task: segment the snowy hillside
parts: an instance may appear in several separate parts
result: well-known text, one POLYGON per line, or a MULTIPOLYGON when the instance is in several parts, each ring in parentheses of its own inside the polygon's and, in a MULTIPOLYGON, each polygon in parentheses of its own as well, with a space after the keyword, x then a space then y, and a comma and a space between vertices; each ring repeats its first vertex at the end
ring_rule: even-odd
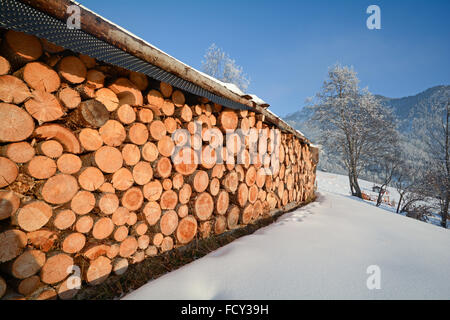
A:
MULTIPOLYGON (((240 238, 200 259, 155 280, 127 295, 124 299, 450 299, 450 273, 442 271, 450 269, 450 232, 442 228, 398 215, 364 201, 348 196, 348 183, 345 176, 318 172, 318 198, 316 202, 281 216, 277 222, 259 230, 251 235, 240 238), (373 275, 366 273, 372 266, 379 269, 380 289, 368 289, 367 279, 373 275)), ((372 184, 368 182, 361 182, 364 189, 370 188, 372 184)))

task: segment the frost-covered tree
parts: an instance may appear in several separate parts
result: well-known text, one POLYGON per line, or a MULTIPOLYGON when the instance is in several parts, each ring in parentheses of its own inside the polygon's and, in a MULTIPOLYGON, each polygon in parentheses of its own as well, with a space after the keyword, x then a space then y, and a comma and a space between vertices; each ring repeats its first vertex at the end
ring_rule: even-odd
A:
POLYGON ((244 74, 242 67, 237 65, 234 59, 231 59, 228 54, 218 47, 213 43, 207 50, 202 63, 202 70, 207 74, 223 82, 235 84, 238 88, 245 92, 249 85, 250 81, 246 74, 244 74))
POLYGON ((439 199, 441 220, 441 224, 445 229, 447 224, 450 195, 450 134, 449 120, 450 112, 450 93, 446 91, 431 97, 429 102, 423 104, 420 115, 415 121, 414 125, 415 131, 423 144, 423 158, 425 177, 422 182, 426 185, 426 189, 430 191, 430 196, 439 199))
POLYGON ((347 169, 351 193, 356 196, 362 198, 362 194, 358 181, 361 172, 377 161, 381 157, 392 149, 392 145, 398 138, 392 111, 383 106, 368 90, 359 88, 359 81, 353 68, 337 64, 328 70, 328 79, 324 81, 322 89, 316 96, 316 103, 308 107, 314 111, 312 119, 321 128, 320 143, 328 149, 340 153, 342 162, 347 169))

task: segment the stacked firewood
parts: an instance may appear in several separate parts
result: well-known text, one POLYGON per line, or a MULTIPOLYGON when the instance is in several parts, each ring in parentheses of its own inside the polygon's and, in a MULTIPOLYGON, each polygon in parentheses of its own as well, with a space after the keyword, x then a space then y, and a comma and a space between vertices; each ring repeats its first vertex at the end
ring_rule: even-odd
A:
POLYGON ((1 37, 0 65, 0 275, 0 297, 12 289, 21 298, 46 299, 56 298, 69 299, 77 294, 73 272, 78 272, 83 284, 96 285, 102 282, 112 273, 123 274, 129 265, 188 243, 197 238, 204 238, 252 223, 274 210, 293 202, 302 203, 314 197, 315 164, 309 145, 303 143, 292 134, 279 132, 259 114, 248 110, 232 110, 210 102, 205 98, 194 96, 140 74, 106 64, 84 55, 77 54, 31 35, 4 30, 1 37))

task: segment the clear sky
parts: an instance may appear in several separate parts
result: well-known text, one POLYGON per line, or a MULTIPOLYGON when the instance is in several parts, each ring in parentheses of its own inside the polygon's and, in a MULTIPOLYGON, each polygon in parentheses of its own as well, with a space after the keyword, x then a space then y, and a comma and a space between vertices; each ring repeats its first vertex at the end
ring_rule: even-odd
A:
POLYGON ((230 0, 225 1, 187 0, 156 1, 152 0, 78 0, 85 6, 151 43, 169 54, 195 68, 200 69, 205 50, 214 42, 238 62, 252 80, 247 92, 255 94, 268 102, 274 112, 282 116, 300 109, 304 104, 306 98, 314 95, 320 88, 327 74, 328 67, 338 62, 347 65, 354 65, 363 86, 367 86, 371 92, 391 97, 401 97, 416 94, 432 86, 450 83, 450 0, 408 0, 369 1, 361 0, 306 1, 230 0), (374 3, 381 8, 381 30, 369 30, 366 26, 367 15, 366 8, 374 3))

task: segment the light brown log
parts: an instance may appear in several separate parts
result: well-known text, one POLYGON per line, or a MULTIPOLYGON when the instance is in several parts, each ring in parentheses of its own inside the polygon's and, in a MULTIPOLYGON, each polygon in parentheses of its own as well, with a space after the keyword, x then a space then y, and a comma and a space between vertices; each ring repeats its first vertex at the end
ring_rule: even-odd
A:
POLYGON ((53 176, 47 180, 42 188, 41 193, 43 199, 49 203, 54 204, 62 204, 67 202, 71 200, 77 192, 79 188, 77 181, 73 176, 65 174, 58 174, 53 176))
POLYGON ((256 185, 252 185, 249 189, 248 194, 248 201, 253 204, 254 203, 255 203, 258 198, 258 193, 259 191, 257 186, 256 185))
POLYGON ((80 233, 75 232, 70 234, 63 240, 61 248, 66 253, 73 254, 81 251, 85 245, 86 241, 86 237, 81 233, 80 233))
POLYGON ((215 212, 220 215, 224 215, 227 211, 229 204, 229 195, 227 191, 223 190, 221 190, 216 198, 215 212))
POLYGON ((238 117, 235 111, 231 109, 228 109, 223 111, 219 114, 218 121, 219 126, 223 131, 227 132, 233 131, 237 128, 238 124, 238 117))
POLYGON ((53 247, 55 243, 58 238, 57 234, 55 232, 45 229, 41 229, 36 231, 30 232, 27 234, 28 240, 32 246, 39 249, 44 252, 46 252, 50 251, 53 247))
POLYGON ((190 175, 188 180, 192 187, 193 187, 194 191, 199 193, 204 192, 207 188, 209 184, 209 179, 208 175, 205 171, 201 170, 197 170, 191 175, 190 175))
POLYGON ((128 226, 132 226, 137 222, 138 218, 137 214, 134 212, 130 212, 126 223, 128 226))
MULTIPOLYGON (((43 139, 54 139, 58 141, 62 144, 65 151, 67 152, 76 154, 81 153, 81 146, 78 140, 74 134, 68 129, 60 125, 56 124, 48 124, 38 127, 34 132, 37 137, 43 139)), ((1 116, 1 110, 0 113, 1 116)), ((1 134, 0 137, 1 140, 1 134)))
POLYGON ((99 169, 106 173, 114 173, 122 167, 123 161, 122 153, 116 148, 109 146, 101 146, 95 153, 94 160, 99 169))
POLYGON ((130 211, 134 211, 140 209, 143 203, 143 198, 144 200, 143 194, 140 188, 136 187, 132 187, 126 191, 125 192, 122 196, 121 201, 122 206, 123 206, 130 210, 130 211))
POLYGON ((133 234, 138 235, 136 236, 141 236, 145 234, 148 230, 148 226, 146 222, 142 221, 138 221, 137 223, 133 225, 132 230, 133 234))
POLYGON ((76 220, 76 216, 74 212, 72 210, 68 209, 64 209, 57 212, 53 221, 53 225, 59 230, 65 230, 69 228, 74 224, 76 220))
MULTIPOLYGON (((17 286, 17 290, 19 294, 26 296, 30 295, 32 293, 39 288, 42 284, 38 275, 34 275, 32 276, 24 279, 18 282, 17 286)), ((0 296, 1 298, 1 293, 0 296)))
POLYGON ((214 225, 214 230, 215 234, 221 234, 224 232, 225 232, 227 225, 227 219, 223 216, 217 216, 214 225))
POLYGON ((128 219, 130 215, 130 210, 124 207, 119 207, 113 214, 111 218, 113 222, 116 226, 121 226, 127 223, 128 219))
POLYGON ((89 99, 81 102, 79 106, 69 115, 68 121, 69 121, 77 126, 93 128, 98 128, 103 126, 108 121, 109 117, 109 112, 103 104, 97 100, 93 99, 89 99))
POLYGON ((9 62, 5 57, 1 56, 0 57, 0 75, 6 75, 10 72, 11 68, 11 66, 9 62))
POLYGON ((184 184, 182 188, 179 190, 178 194, 179 202, 182 204, 187 204, 189 201, 192 193, 192 189, 190 185, 188 184, 184 184))
POLYGON ((98 206, 101 212, 107 215, 110 215, 114 213, 119 207, 119 200, 118 196, 114 193, 103 193, 99 198, 98 202, 98 206))
POLYGON ((113 261, 113 270, 116 275, 122 275, 127 271, 128 267, 129 264, 127 259, 125 258, 118 258, 113 261))
POLYGON ((61 118, 64 114, 62 106, 58 99, 53 95, 45 91, 35 90, 32 94, 30 99, 25 102, 25 107, 29 114, 34 118, 40 123, 46 122, 50 122, 61 118))
POLYGON ((115 241, 120 242, 124 240, 128 237, 128 231, 129 233, 128 227, 124 226, 119 226, 114 232, 113 237, 115 241))
POLYGON ((0 147, 1 152, 0 153, 14 162, 19 163, 25 163, 31 160, 35 154, 34 148, 28 142, 22 141, 24 142, 11 143, 0 147))
POLYGON ((96 59, 87 55, 81 54, 81 52, 78 56, 81 61, 83 62, 86 67, 86 68, 90 69, 95 67, 97 62, 96 63, 96 59))
POLYGON ((163 96, 167 98, 171 97, 173 90, 172 86, 169 84, 164 82, 160 82, 160 86, 159 87, 161 92, 163 96))
POLYGON ((125 129, 121 123, 115 120, 108 120, 99 130, 100 136, 101 136, 104 143, 109 146, 118 146, 122 144, 125 140, 126 138, 126 133, 125 129))
POLYGON ((162 242, 164 238, 164 235, 161 233, 155 233, 153 237, 152 242, 155 246, 160 247, 162 242))
POLYGON ((211 177, 214 178, 214 177, 220 179, 222 178, 225 171, 225 166, 222 164, 217 164, 212 168, 211 173, 211 177))
POLYGON ((190 134, 187 130, 181 129, 182 130, 178 130, 171 135, 171 137, 175 145, 179 148, 184 146, 189 143, 190 143, 191 139, 191 135, 190 134))
POLYGON ((172 94, 172 100, 175 105, 175 106, 180 107, 184 106, 185 102, 185 97, 183 93, 179 90, 174 90, 172 94))
POLYGON ((178 122, 172 117, 168 117, 163 120, 164 124, 168 133, 172 134, 177 130, 178 126, 178 122))
POLYGON ((219 193, 220 189, 220 180, 217 178, 212 178, 209 184, 209 192, 212 196, 216 196, 219 193))
POLYGON ((176 229, 178 225, 178 217, 177 213, 173 210, 169 210, 163 214, 160 220, 160 229, 162 234, 166 236, 171 235, 176 229))
MULTIPOLYGON (((80 95, 83 101, 84 100, 93 99, 96 97, 95 88, 90 86, 86 84, 78 84, 80 85, 76 85, 75 89, 80 95)), ((98 102, 100 101, 95 100, 98 102)))
POLYGON ((58 64, 58 71, 60 76, 69 83, 76 84, 82 83, 86 78, 87 70, 85 64, 78 58, 74 56, 67 56, 60 60, 58 64))
POLYGON ((16 77, 11 75, 2 75, 0 78, 0 100, 1 100, 7 103, 11 103, 20 104, 31 96, 31 93, 28 87, 23 81, 16 77))
POLYGON ((130 124, 136 121, 136 113, 132 107, 128 104, 122 104, 115 112, 115 118, 124 124, 130 124))
POLYGON ((110 245, 108 250, 106 254, 106 255, 108 258, 113 259, 119 255, 120 248, 120 244, 115 243, 110 245))
POLYGON ((173 240, 171 237, 167 236, 168 237, 163 237, 163 238, 160 245, 160 249, 162 253, 172 250, 174 245, 173 240))
POLYGON ((162 106, 164 102, 164 99, 161 93, 157 90, 155 90, 153 89, 149 91, 147 95, 147 100, 148 104, 155 107, 159 110, 162 106))
POLYGON ((170 157, 174 151, 175 150, 175 146, 173 141, 171 137, 167 136, 164 136, 158 141, 157 146, 159 152, 162 156, 166 157, 170 157))
POLYGON ((177 213, 180 218, 183 218, 187 216, 189 212, 189 208, 186 204, 182 204, 177 206, 177 213))
POLYGON ((237 171, 232 170, 234 171, 229 172, 222 181, 223 187, 224 187, 226 191, 233 193, 237 190, 239 182, 238 176, 236 172, 237 171))
POLYGON ((56 172, 57 167, 56 162, 48 157, 44 156, 34 156, 32 160, 28 162, 25 166, 26 172, 31 176, 36 179, 47 179, 54 175, 56 172))
POLYGON ((161 198, 160 197, 162 193, 163 190, 161 182, 158 180, 154 180, 144 185, 143 189, 143 193, 145 198, 150 201, 156 201, 161 198))
POLYGON ((78 287, 74 287, 72 283, 73 283, 73 279, 69 278, 65 280, 62 283, 57 286, 57 293, 59 298, 63 300, 69 300, 74 298, 78 292, 79 291, 78 287))
POLYGON ((42 268, 40 273, 41 281, 47 284, 55 284, 65 279, 69 274, 71 269, 74 264, 72 257, 68 255, 63 253, 59 253, 47 259, 47 260, 42 268))
POLYGON ((197 169, 198 161, 198 157, 195 151, 188 147, 184 147, 177 151, 176 153, 172 158, 174 165, 175 170, 179 173, 186 175, 190 175, 197 169))
POLYGON ((119 106, 119 99, 115 93, 110 89, 106 88, 100 88, 102 89, 98 89, 95 93, 95 99, 101 102, 106 108, 109 112, 112 112, 116 110, 119 106))
POLYGON ((108 193, 115 193, 116 190, 115 189, 112 185, 112 184, 108 182, 104 182, 100 187, 98 190, 99 192, 108 193))
POLYGON ((42 201, 37 200, 29 203, 20 208, 16 213, 12 215, 13 224, 20 226, 20 228, 28 232, 34 231, 39 229, 43 227, 50 219, 52 217, 53 211, 49 205, 42 201))
POLYGON ((163 122, 159 120, 155 120, 150 123, 149 128, 150 138, 156 141, 160 140, 165 136, 167 131, 165 126, 163 122))
POLYGON ((249 224, 252 220, 254 213, 253 214, 254 208, 252 204, 248 204, 243 210, 242 215, 242 223, 245 224, 249 224))
POLYGON ((163 180, 162 185, 164 190, 168 190, 172 189, 172 180, 168 178, 167 178, 163 180))
POLYGON ((47 92, 55 92, 59 88, 61 83, 58 74, 51 68, 45 64, 38 62, 31 62, 27 64, 26 63, 25 67, 17 71, 15 75, 24 80, 28 85, 30 87, 36 90, 47 92))
POLYGON ((2 51, 4 56, 14 65, 23 65, 24 63, 36 60, 42 55, 43 51, 42 46, 38 38, 32 35, 21 32, 10 30, 8 30, 4 36, 2 43, 2 51))
POLYGON ((217 159, 217 155, 216 150, 212 147, 208 145, 202 147, 201 158, 201 166, 206 169, 210 169, 212 168, 216 165, 217 159))
POLYGON ((137 164, 140 160, 141 156, 141 151, 139 147, 134 144, 126 144, 122 146, 122 151, 121 149, 123 159, 126 165, 131 166, 133 166, 137 164))
POLYGON ((158 251, 157 247, 153 245, 149 245, 145 251, 145 254, 148 256, 152 257, 157 255, 158 251))
POLYGON ((103 87, 105 78, 106 77, 104 73, 98 70, 94 69, 91 69, 87 71, 87 76, 86 84, 91 87, 95 89, 99 89, 103 87))
POLYGON ((19 255, 23 250, 27 243, 27 235, 23 232, 19 230, 11 229, 0 233, 0 263, 8 261, 13 259, 19 255))
POLYGON ((150 237, 146 234, 142 234, 142 235, 138 237, 137 242, 138 240, 138 247, 143 250, 147 249, 150 243, 150 237))
POLYGON ((238 225, 239 220, 240 216, 240 210, 238 206, 234 205, 233 205, 229 207, 227 214, 227 225, 229 230, 235 229, 238 225))
POLYGON ((178 190, 182 187, 184 183, 184 179, 182 174, 178 173, 177 173, 173 175, 172 180, 172 187, 177 190, 178 190))
POLYGON ((144 91, 148 86, 148 80, 146 75, 141 73, 135 72, 130 72, 129 77, 130 80, 139 90, 144 91))
POLYGON ((165 157, 160 157, 156 163, 156 164, 154 168, 154 172, 155 176, 162 178, 166 178, 170 176, 172 168, 172 164, 169 158, 165 157))
POLYGON ((171 100, 165 100, 161 108, 161 110, 162 114, 166 116, 170 116, 174 115, 175 107, 171 100))
POLYGON ((209 221, 204 221, 199 223, 198 231, 199 237, 203 239, 208 238, 212 235, 214 225, 212 220, 207 220, 209 221))
POLYGON ((107 217, 102 217, 95 222, 92 231, 92 236, 96 239, 100 240, 105 239, 111 235, 114 229, 114 225, 111 219, 107 217))
POLYGON ((6 103, 0 103, 0 142, 14 142, 24 140, 29 137, 32 133, 34 129, 34 122, 31 116, 27 112, 20 108, 14 105, 6 103))
POLYGON ((257 200, 254 205, 254 209, 253 218, 255 220, 259 219, 259 217, 261 217, 263 213, 263 208, 261 200, 257 200))
POLYGON ((110 259, 104 256, 101 256, 91 262, 85 274, 85 279, 89 284, 93 286, 98 285, 105 281, 111 272, 112 270, 112 265, 110 259))
POLYGON ((110 249, 110 246, 103 244, 91 244, 86 247, 85 248, 82 255, 86 258, 90 260, 94 260, 98 258, 99 256, 106 255, 110 249))
POLYGON ((147 161, 151 162, 155 161, 158 157, 159 153, 157 146, 154 143, 150 142, 146 142, 142 147, 142 158, 147 161))
POLYGON ((140 108, 138 112, 138 116, 137 116, 139 121, 145 123, 150 123, 153 121, 154 117, 153 112, 151 109, 145 108, 140 108))
POLYGON ((157 202, 153 201, 149 201, 151 202, 146 203, 143 209, 143 213, 147 222, 150 226, 154 226, 159 220, 161 216, 161 210, 160 206, 157 202))
POLYGON ((72 211, 79 215, 84 215, 92 211, 95 206, 96 202, 96 200, 94 194, 88 191, 83 190, 79 190, 76 195, 72 198, 70 206, 72 211))
POLYGON ((189 123, 192 119, 193 115, 192 113, 192 109, 187 105, 185 105, 176 109, 174 114, 179 118, 181 119, 181 121, 189 123))
POLYGON ((176 192, 172 190, 167 190, 163 192, 160 199, 160 203, 161 209, 165 210, 168 209, 175 209, 176 206, 178 202, 178 196, 176 192))
POLYGON ((212 197, 209 193, 205 192, 199 194, 194 198, 192 206, 195 214, 200 220, 204 221, 208 219, 211 215, 214 209, 214 201, 212 197))
POLYGON ((0 188, 7 186, 16 180, 16 179, 18 175, 18 168, 16 164, 9 159, 8 158, 0 157, 0 188))
POLYGON ((132 176, 134 180, 135 183, 139 185, 144 185, 148 183, 152 179, 153 175, 153 170, 151 166, 148 162, 144 161, 139 161, 133 168, 132 176))
POLYGON ((113 186, 116 190, 123 191, 127 190, 133 185, 134 181, 135 183, 132 172, 127 168, 123 167, 119 169, 112 175, 112 177, 111 181, 113 186))
POLYGON ((246 172, 245 179, 246 184, 250 187, 250 186, 254 185, 256 181, 256 177, 257 173, 256 169, 254 166, 250 166, 246 172))
POLYGON ((63 152, 63 148, 61 144, 58 141, 54 140, 47 140, 45 141, 39 142, 36 146, 38 153, 50 158, 56 159, 60 157, 61 156, 63 152))
POLYGON ((125 239, 125 240, 121 242, 120 247, 119 255, 124 258, 127 258, 133 255, 136 251, 138 247, 138 243, 135 237, 131 236, 130 236, 125 239))
POLYGON ((7 219, 17 211, 20 205, 20 198, 15 192, 6 190, 0 190, 0 220, 7 219))
POLYGON ((148 139, 149 133, 147 128, 144 124, 140 123, 133 123, 128 130, 128 139, 133 143, 137 145, 142 145, 146 143, 148 139))
POLYGON ((98 189, 104 183, 105 179, 103 174, 98 168, 94 167, 87 167, 82 169, 78 176, 78 182, 81 187, 85 190, 90 191, 94 191, 98 189))
POLYGON ((188 215, 180 220, 176 232, 176 237, 178 241, 182 244, 186 244, 190 242, 194 238, 197 233, 197 221, 194 216, 190 215, 188 215))
POLYGON ((56 163, 57 165, 58 170, 62 173, 67 174, 76 174, 81 168, 82 164, 81 159, 77 156, 73 154, 67 153, 65 153, 59 157, 56 163))
POLYGON ((141 92, 131 81, 126 78, 119 78, 113 82, 109 87, 112 91, 118 95, 119 99, 125 98, 124 102, 129 104, 133 106, 143 106, 143 97, 141 92))

